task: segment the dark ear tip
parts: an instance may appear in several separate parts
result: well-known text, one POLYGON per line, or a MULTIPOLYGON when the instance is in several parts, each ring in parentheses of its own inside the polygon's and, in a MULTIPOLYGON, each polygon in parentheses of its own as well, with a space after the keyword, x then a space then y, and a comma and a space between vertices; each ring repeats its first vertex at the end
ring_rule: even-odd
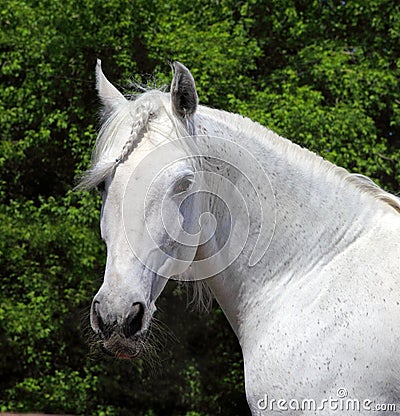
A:
POLYGON ((174 71, 180 70, 179 69, 188 71, 188 69, 182 64, 178 61, 173 61, 171 65, 174 71))
MULTIPOLYGON (((178 61, 174 61, 171 63, 171 67, 174 75, 180 74, 184 74, 187 76, 188 76, 193 79, 189 69, 184 65, 178 61)), ((194 80, 193 81, 194 83, 194 80)))
POLYGON ((195 113, 198 103, 198 98, 194 79, 188 68, 179 62, 175 61, 171 64, 173 71, 173 79, 171 85, 172 108, 177 115, 182 118, 186 118, 190 117, 195 113))

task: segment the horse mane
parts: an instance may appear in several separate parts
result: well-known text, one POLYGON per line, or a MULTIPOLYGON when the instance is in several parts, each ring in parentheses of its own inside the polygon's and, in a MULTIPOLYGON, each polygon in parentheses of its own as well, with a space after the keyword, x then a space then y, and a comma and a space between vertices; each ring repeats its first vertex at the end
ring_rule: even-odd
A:
MULTIPOLYGON (((161 90, 156 89, 150 90, 142 89, 144 93, 135 95, 123 105, 117 111, 106 117, 102 125, 93 151, 90 169, 83 174, 77 186, 78 189, 91 190, 111 175, 119 163, 123 162, 138 145, 143 137, 143 133, 160 107, 164 108, 181 137, 188 135, 188 129, 183 128, 182 124, 172 112, 167 110, 165 102, 167 94, 161 90), (127 117, 132 119, 130 135, 125 143, 117 143, 117 133, 123 123, 126 123, 127 117)), ((359 191, 385 203, 400 213, 400 199, 379 187, 369 178, 361 174, 351 173, 344 169, 333 164, 312 152, 280 136, 267 128, 248 118, 240 115, 200 106, 199 111, 217 121, 222 122, 231 130, 233 125, 240 130, 244 135, 253 134, 265 141, 272 142, 274 146, 281 147, 285 154, 303 158, 305 163, 312 163, 319 160, 326 169, 335 173, 339 179, 356 187, 359 191)))
POLYGON ((349 182, 356 186, 360 191, 368 194, 372 196, 376 199, 381 201, 387 204, 394 209, 400 214, 400 199, 396 196, 385 191, 381 188, 369 178, 361 174, 352 173, 347 175, 344 179, 349 182))
POLYGON ((384 190, 369 178, 361 174, 355 173, 351 173, 345 169, 334 164, 315 153, 281 136, 257 122, 241 115, 220 110, 211 109, 206 107, 201 107, 203 113, 217 121, 225 124, 227 129, 232 129, 232 126, 238 126, 245 142, 245 137, 250 135, 258 138, 265 143, 272 143, 272 147, 278 148, 281 152, 289 157, 296 159, 302 159, 302 162, 310 166, 316 163, 320 163, 320 169, 325 171, 335 176, 344 183, 353 186, 362 193, 371 196, 373 199, 381 201, 388 205, 400 214, 400 198, 384 190), (216 111, 219 112, 216 119, 216 111))

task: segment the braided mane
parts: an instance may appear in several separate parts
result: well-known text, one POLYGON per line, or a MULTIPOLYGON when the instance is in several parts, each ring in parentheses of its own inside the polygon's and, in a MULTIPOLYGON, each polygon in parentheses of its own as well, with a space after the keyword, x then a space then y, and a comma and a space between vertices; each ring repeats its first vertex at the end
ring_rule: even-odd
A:
POLYGON ((77 185, 77 189, 86 190, 92 189, 102 182, 111 175, 117 166, 125 160, 138 145, 143 137, 143 133, 155 111, 154 100, 149 99, 154 93, 161 94, 159 91, 150 91, 146 93, 146 97, 139 96, 136 100, 128 101, 115 112, 108 116, 101 128, 92 154, 92 160, 90 169, 85 172, 77 185), (125 142, 121 144, 121 137, 117 134, 123 127, 127 126, 129 122, 131 126, 129 136, 125 142))

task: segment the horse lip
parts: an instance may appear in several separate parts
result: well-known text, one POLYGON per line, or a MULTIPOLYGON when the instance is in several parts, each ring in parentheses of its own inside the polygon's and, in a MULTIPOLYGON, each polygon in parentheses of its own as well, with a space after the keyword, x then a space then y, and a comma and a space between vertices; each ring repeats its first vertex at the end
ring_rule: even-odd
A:
POLYGON ((101 347, 102 347, 103 353, 104 351, 107 355, 118 359, 129 360, 137 358, 140 355, 141 351, 141 347, 136 347, 134 352, 132 348, 128 348, 124 347, 120 348, 117 347, 109 348, 103 343, 101 347))
POLYGON ((131 354, 122 352, 118 352, 114 355, 116 359, 129 360, 136 358, 140 355, 140 350, 133 354, 131 354))
POLYGON ((143 347, 141 340, 145 339, 147 334, 137 335, 131 338, 127 338, 123 336, 118 333, 113 333, 109 338, 105 339, 103 337, 101 344, 101 349, 108 355, 118 359, 130 360, 137 358, 141 354, 143 347))

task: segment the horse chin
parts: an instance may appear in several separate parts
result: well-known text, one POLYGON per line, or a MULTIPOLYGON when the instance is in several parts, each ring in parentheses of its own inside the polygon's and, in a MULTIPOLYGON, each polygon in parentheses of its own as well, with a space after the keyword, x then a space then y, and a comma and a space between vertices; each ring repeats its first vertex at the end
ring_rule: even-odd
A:
POLYGON ((116 333, 112 335, 107 339, 102 341, 102 350, 108 355, 118 359, 127 360, 132 360, 139 357, 142 354, 144 341, 145 336, 141 335, 137 335, 131 338, 127 338, 122 335, 116 333))

